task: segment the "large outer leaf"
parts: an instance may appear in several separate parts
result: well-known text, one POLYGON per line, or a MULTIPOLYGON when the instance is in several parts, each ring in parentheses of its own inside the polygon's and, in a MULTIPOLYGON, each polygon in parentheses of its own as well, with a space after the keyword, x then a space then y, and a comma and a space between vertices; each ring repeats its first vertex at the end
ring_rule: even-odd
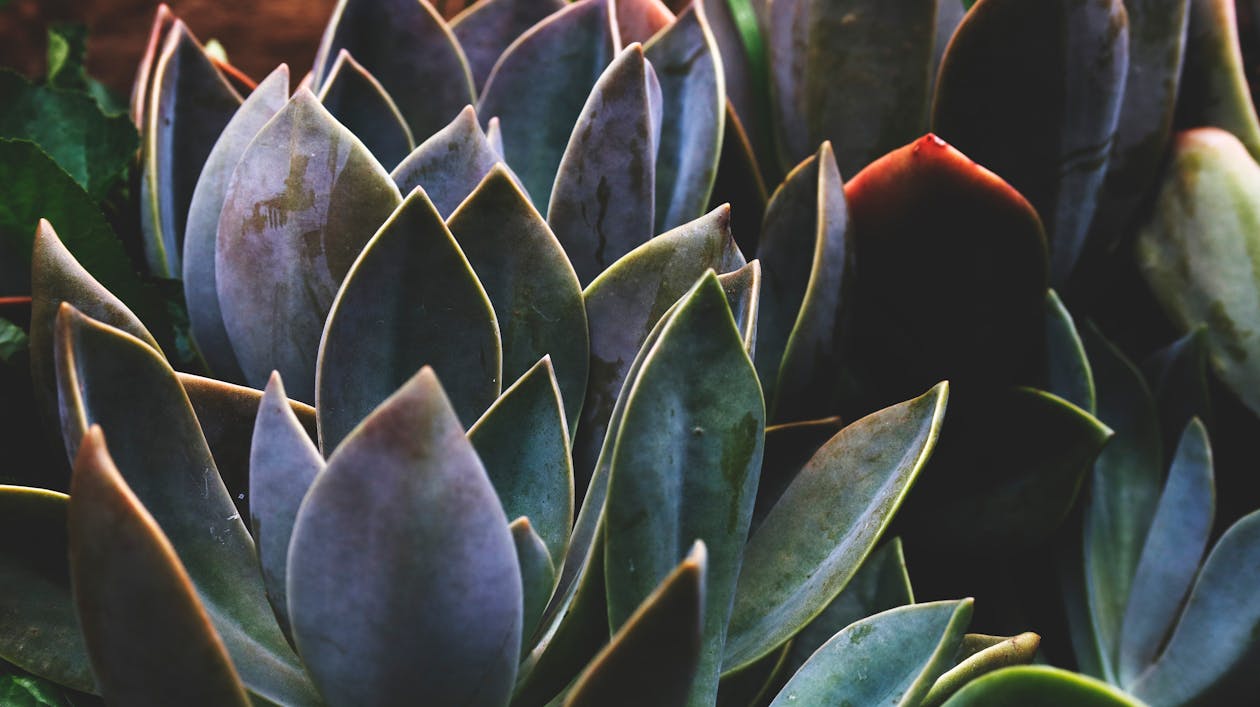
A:
POLYGON ((1178 123, 1186 127, 1213 126, 1229 131, 1245 144, 1253 158, 1260 159, 1260 125, 1251 96, 1239 41, 1235 2, 1228 0, 1188 0, 1188 25, 1181 92, 1178 98, 1178 123))
POLYGON ((81 439, 91 425, 99 425, 113 440, 114 459, 136 497, 150 512, 177 553, 248 689, 259 697, 284 704, 309 704, 318 701, 312 687, 280 630, 267 603, 253 542, 223 485, 188 400, 173 370, 153 349, 128 334, 85 317, 64 303, 58 316, 55 346, 62 411, 62 427, 68 453, 76 456, 81 439))
POLYGON ((198 348, 210 367, 219 377, 240 382, 244 379, 223 323, 216 284, 215 253, 219 221, 230 179, 247 146, 268 120, 283 107, 288 98, 289 72, 287 65, 281 65, 252 92, 225 127, 205 161, 191 198, 185 232, 182 275, 191 331, 198 348))
POLYGON ((655 158, 661 135, 661 87, 639 44, 630 45, 614 59, 596 83, 573 128, 572 135, 561 160, 550 196, 546 219, 568 255, 581 282, 586 285, 618 259, 652 237, 654 231, 655 177, 655 158))
POLYGON ((703 539, 709 553, 701 659, 688 704, 711 705, 715 699, 727 624, 753 506, 757 473, 760 467, 765 414, 758 381, 715 274, 708 273, 682 300, 645 359, 630 390, 612 453, 605 519, 605 569, 610 623, 615 630, 666 575, 693 541, 703 539))
POLYGON ((288 566, 289 610, 296 644, 325 698, 332 704, 414 705, 418 704, 503 705, 511 692, 519 652, 522 620, 522 589, 514 545, 501 505, 434 372, 427 366, 401 387, 341 444, 309 491, 295 522, 288 566))
POLYGON ((573 518, 574 504, 573 474, 569 450, 569 437, 559 390, 550 359, 543 358, 502 394, 467 433, 484 466, 508 518, 527 517, 534 530, 544 543, 557 568, 564 557, 573 518))
POLYGON ((836 160, 842 174, 852 175, 883 154, 911 140, 926 128, 936 3, 919 0, 884 0, 875 4, 859 0, 778 0, 770 17, 768 42, 771 66, 775 67, 774 97, 776 136, 781 159, 786 166, 802 160, 827 139, 836 145, 836 160))
POLYGON ((471 5, 451 20, 451 29, 466 54, 476 89, 480 90, 484 85, 498 59, 515 39, 548 16, 563 9, 567 4, 562 0, 482 0, 471 5))
POLYGON ((1068 705, 1075 707, 1144 707, 1143 703, 1104 683, 1086 676, 1047 666, 1012 667, 997 671, 971 682, 945 703, 945 707, 1007 707, 1014 704, 1023 707, 1061 707, 1068 705))
POLYGON ((1175 140, 1173 155, 1157 200, 1151 221, 1142 228, 1137 242, 1138 265, 1165 313, 1183 333, 1206 323, 1210 361, 1216 374, 1254 412, 1260 412, 1260 332, 1249 323, 1260 321, 1260 281, 1254 272, 1260 260, 1260 169, 1237 138, 1219 129, 1207 128, 1182 132, 1175 140))
POLYGON ((68 512, 70 569, 76 608, 102 696, 112 704, 160 707, 166 705, 245 707, 251 704, 228 654, 171 542, 123 479, 109 455, 101 428, 93 425, 85 435, 77 457, 68 512))
POLYGON ((392 97, 374 76, 355 60, 348 50, 341 49, 318 95, 322 104, 340 122, 361 140, 382 165, 391 166, 396 165, 409 155, 415 146, 415 141, 406 121, 392 97))
POLYGON ((477 122, 476 112, 467 105, 448 125, 429 137, 394 168, 391 174, 402 193, 410 194, 416 187, 422 187, 443 218, 448 218, 502 158, 490 143, 477 122))
POLYGON ((615 31, 615 23, 609 0, 579 0, 544 20, 522 35, 504 52, 488 79, 477 106, 477 112, 483 121, 495 115, 501 119, 505 158, 521 179, 536 208, 543 212, 550 201, 552 186, 572 131, 593 86, 620 47, 615 31))
POLYGON ((764 269, 764 311, 759 321, 757 356, 758 371, 765 387, 771 421, 788 422, 835 413, 840 362, 840 328, 846 323, 840 309, 849 288, 853 254, 848 235, 850 220, 843 186, 829 142, 823 144, 816 154, 793 169, 772 197, 766 211, 758 253, 764 269))
POLYGON ((4 608, 0 612, 0 658, 31 673, 83 692, 94 692, 95 685, 78 619, 75 614, 66 559, 68 539, 66 533, 67 495, 51 491, 0 485, 0 584, 6 592, 4 608))
POLYGON ((334 10, 318 50, 313 71, 313 86, 321 91, 330 78, 332 68, 341 50, 346 50, 372 74, 396 102, 415 139, 423 140, 445 126, 461 109, 475 98, 467 61, 448 25, 426 0, 340 0, 334 10))
POLYGON ((181 21, 175 20, 165 38, 144 109, 142 157, 141 222, 145 235, 145 248, 150 270, 156 275, 175 277, 182 273, 184 231, 194 190, 203 166, 219 136, 241 103, 241 99, 214 65, 202 47, 181 21))
POLYGON ((310 403, 315 397, 316 356, 325 320, 338 289, 366 242, 400 202, 399 192, 390 177, 357 138, 333 119, 310 92, 302 88, 261 131, 245 151, 228 186, 220 222, 216 252, 217 286, 225 327, 248 383, 261 389, 273 369, 281 372, 293 397, 310 403))
POLYGON ((779 499, 749 541, 735 599, 723 664, 727 671, 736 670, 770 652, 820 613, 851 579, 877 541, 933 450, 944 414, 949 385, 941 383, 923 396, 874 413, 843 429, 815 454, 779 499))
POLYGON ((825 644, 802 666, 772 703, 770 707, 784 707, 792 703, 914 706, 925 696, 938 676, 950 667, 972 614, 972 599, 957 601, 924 603, 892 609, 850 625, 825 644))
POLYGON ((367 245, 347 276, 330 311, 319 350, 316 399, 322 449, 329 453, 365 416, 424 365, 432 366, 443 376, 461 421, 474 421, 501 392, 501 354, 498 325, 490 302, 454 238, 421 188, 412 192, 367 245))
POLYGON ((1260 596, 1254 590, 1260 580, 1260 510, 1246 516, 1230 527, 1212 550, 1200 571, 1180 619, 1159 659, 1130 688, 1133 694, 1151 703, 1152 707, 1220 704, 1230 696, 1255 695, 1259 675, 1254 668, 1260 655, 1260 645, 1255 638, 1260 631, 1260 596))
POLYGON ((590 362, 587 317, 577 276, 555 236, 503 166, 493 168, 465 203, 451 216, 447 223, 494 307, 503 349, 503 381, 513 381, 526 373, 543 355, 550 355, 563 398, 569 430, 575 428, 585 395, 590 362))
POLYGON ((679 707, 685 705, 703 649, 702 639, 706 604, 707 553, 703 541, 697 541, 684 559, 639 606, 615 635, 610 643, 591 663, 577 680, 564 703, 566 707, 602 707, 652 705, 659 707, 679 707))
POLYGON ((709 269, 722 273, 741 268, 745 263, 730 235, 730 206, 723 206, 697 220, 654 238, 622 258, 587 287, 584 293, 590 336, 590 377, 574 447, 574 464, 579 498, 583 495, 604 442, 609 419, 628 371, 649 332, 666 311, 709 269))
POLYGON ((1138 562, 1133 575, 1132 590, 1127 598, 1121 630, 1117 637, 1117 674, 1121 685, 1130 686, 1153 660, 1176 620, 1199 567, 1212 527, 1215 501, 1212 456, 1206 429, 1200 421, 1194 418, 1186 428, 1174 458, 1138 562))
POLYGON ((980 0, 962 21, 942 62, 933 110, 933 130, 977 161, 1006 179, 1038 209, 1050 235, 1053 283, 1059 287, 1067 280, 1082 250, 1105 172, 1120 110, 1128 59, 1127 17, 1121 0, 1048 0, 1031 4, 1022 0, 980 0))
POLYGON ((646 44, 644 53, 656 71, 662 90, 662 113, 670 118, 662 121, 658 151, 656 155, 655 222, 654 233, 660 233, 701 216, 706 210, 716 177, 723 137, 726 96, 720 56, 701 3, 693 3, 663 32, 646 44))

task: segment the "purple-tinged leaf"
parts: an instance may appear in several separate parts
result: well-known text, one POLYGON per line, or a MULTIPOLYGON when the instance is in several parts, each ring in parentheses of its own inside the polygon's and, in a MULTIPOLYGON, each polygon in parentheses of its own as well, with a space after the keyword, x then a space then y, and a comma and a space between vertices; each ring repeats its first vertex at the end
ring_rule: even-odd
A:
POLYGON ((451 29, 467 56, 473 80, 478 91, 482 89, 495 64, 507 48, 522 34, 546 18, 567 6, 564 0, 482 0, 470 6, 451 21, 451 29))
POLYGON ((636 42, 645 44, 660 31, 674 23, 675 15, 661 0, 617 0, 615 6, 618 32, 622 47, 636 42))
POLYGON ((347 50, 342 48, 318 96, 320 101, 329 112, 356 136, 360 136, 365 145, 381 164, 388 167, 400 163, 415 147, 414 139, 405 119, 392 98, 376 78, 354 59, 347 50))
POLYGON ((491 144, 478 123, 475 111, 471 106, 466 106, 451 123, 428 138, 394 168, 391 175, 402 193, 409 194, 417 187, 422 187, 443 218, 448 218, 489 172, 494 165, 502 161, 502 156, 491 144))

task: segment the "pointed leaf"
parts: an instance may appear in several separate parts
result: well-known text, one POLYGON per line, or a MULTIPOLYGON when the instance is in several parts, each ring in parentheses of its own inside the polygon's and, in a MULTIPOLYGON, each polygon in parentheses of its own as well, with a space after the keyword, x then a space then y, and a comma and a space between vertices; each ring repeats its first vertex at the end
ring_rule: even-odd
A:
POLYGON ((1151 355, 1142 365, 1143 371, 1152 388, 1160 415, 1165 449, 1175 449, 1189 419, 1197 417, 1210 429, 1213 418, 1208 379, 1208 351, 1206 326, 1199 326, 1168 346, 1151 355))
POLYGON ((467 433, 484 466, 508 518, 528 517, 533 531, 541 538, 557 567, 564 556, 574 512, 573 477, 569 449, 569 440, 560 394, 550 359, 545 357, 502 394, 467 433))
POLYGON ((281 372, 293 397, 313 402, 317 351, 325 321, 342 280, 368 240, 399 203, 400 196, 393 182, 360 141, 333 119, 309 91, 299 90, 284 108, 260 131, 243 155, 228 186, 218 232, 216 252, 216 279, 225 327, 248 384, 261 389, 274 369, 281 372))
POLYGON ((784 422, 833 414, 841 357, 839 337, 846 318, 842 311, 844 295, 850 287, 853 254, 848 235, 850 220, 843 187, 829 143, 824 143, 815 156, 799 165, 776 191, 768 206, 757 254, 765 269, 764 314, 759 325, 758 370, 765 387, 771 421, 784 422))
MULTIPOLYGON (((495 167, 447 223, 491 301, 498 322, 503 349, 503 381, 513 381, 524 375, 543 355, 550 355, 565 406, 565 417, 570 430, 576 425, 586 389, 589 364, 589 334, 579 281, 559 242, 503 165, 495 167)), ((538 522, 533 513, 523 513, 538 522)))
POLYGON ((777 162, 772 151, 770 125, 771 116, 767 108, 770 82, 766 76, 766 64, 768 60, 765 43, 755 17, 751 16, 749 4, 738 0, 702 0, 706 18, 709 22, 721 60, 724 76, 725 91, 737 119, 747 128, 750 150, 762 164, 772 169, 777 162))
POLYGON ((617 27, 622 46, 637 42, 645 44, 659 32, 675 23, 675 15, 662 0, 618 0, 615 4, 617 27))
POLYGON ((1035 659, 1040 643, 1040 635, 1027 632, 1007 639, 969 634, 964 637, 958 664, 941 675, 936 681, 919 707, 937 707, 965 685, 983 675, 1006 667, 1030 663, 1035 659), (970 646, 976 639, 981 639, 978 645, 970 646))
POLYGON ((228 654, 173 547, 153 517, 127 485, 107 451, 100 426, 92 426, 86 434, 77 458, 68 513, 70 569, 77 612, 102 697, 114 704, 214 706, 251 704, 228 654))
POLYGON ((702 657, 702 639, 706 602, 707 553, 703 541, 697 540, 686 557, 639 606, 615 635, 610 643, 591 663, 579 678, 565 700, 566 707, 604 707, 614 705, 654 705, 668 707, 685 705, 698 663, 702 657))
POLYGON ((752 359, 755 353, 755 345, 758 328, 762 274, 760 262, 755 260, 734 271, 720 275, 718 279, 727 297, 730 308, 743 342, 745 350, 752 359))
POLYGON ((1235 3, 1224 0, 1188 0, 1188 28, 1185 37, 1185 52, 1180 94, 1178 98, 1178 123, 1186 127, 1215 126, 1234 134, 1246 147, 1254 159, 1260 160, 1260 125, 1251 96, 1239 42, 1235 3))
POLYGON ((641 45, 634 44, 617 56, 597 81, 573 129, 572 136, 562 158, 550 196, 547 219, 583 284, 589 283, 615 261, 654 235, 655 154, 660 143, 661 121, 661 89, 651 64, 645 58, 641 45))
POLYGON ((274 373, 259 404, 249 456, 250 518, 268 597, 275 612, 285 626, 289 627, 287 595, 287 562, 294 523, 301 503, 316 476, 325 469, 324 460, 287 398, 279 375, 274 373))
POLYGON ((758 495, 751 528, 755 530, 804 466, 822 446, 844 427, 841 418, 833 417, 769 426, 765 433, 765 452, 757 491, 758 495))
POLYGON ((241 104, 241 99, 214 65, 203 48, 180 20, 175 20, 165 38, 163 48, 154 69, 153 81, 144 110, 142 157, 141 222, 145 238, 145 251, 150 271, 159 276, 176 277, 181 273, 184 236, 192 197, 202 168, 221 133, 241 104))
POLYGON ((794 702, 806 704, 915 705, 927 694, 936 678, 949 667, 971 617, 972 599, 953 602, 932 602, 893 609, 852 624, 823 645, 797 672, 770 706, 783 707, 794 702))
POLYGON ((549 600, 555 584, 556 570, 551 554, 541 538, 534 531, 528 518, 522 516, 508 525, 513 539, 521 575, 523 600, 522 651, 526 651, 532 645, 531 640, 549 600))
POLYGON ((1121 684, 1131 686, 1154 659, 1177 619, 1207 546, 1213 522, 1215 502, 1212 455, 1206 430, 1200 421, 1193 419, 1186 428, 1176 452, 1135 571, 1118 639, 1117 671, 1121 684))
POLYGON ((965 15, 942 62, 933 109, 933 130, 975 160, 1005 178, 1035 206, 1045 222, 1050 244, 1052 282, 1062 288, 1082 251, 1105 173, 1121 105, 1128 63, 1128 20, 1121 0, 1094 2, 1045 2, 1032 6, 1021 0, 987 0, 965 15), (999 105, 985 99, 995 95, 1004 96, 999 105))
POLYGON ((191 331, 200 352, 217 376, 238 382, 244 379, 223 322, 216 285, 215 255, 218 227, 230 179, 247 146, 268 120, 280 110, 288 99, 289 73, 287 65, 281 65, 250 94, 226 126, 205 161, 191 199, 185 231, 182 275, 191 331))
POLYGON ((492 146, 478 124, 475 111, 467 105, 451 123, 428 138, 395 167, 391 175, 403 193, 408 194, 417 187, 422 187, 443 217, 447 219, 502 158, 492 146))
POLYGON ((127 334, 86 317, 64 303, 57 319, 56 355, 64 437, 68 455, 77 455, 81 438, 93 424, 109 432, 117 464, 133 493, 152 515, 178 554, 214 626, 237 665, 241 678, 252 693, 273 702, 307 703, 315 699, 314 691, 273 617, 265 595, 253 543, 220 478, 187 396, 171 368, 153 349, 127 334))
POLYGON ((427 1, 416 0, 340 0, 333 11, 315 59, 313 86, 322 91, 332 78, 334 65, 341 51, 346 50, 380 83, 387 95, 394 98, 415 140, 423 140, 443 127, 466 105, 475 99, 467 61, 448 25, 427 1))
POLYGON ((415 147, 415 141, 405 119, 393 99, 377 79, 352 57, 346 49, 341 49, 319 93, 319 100, 330 113, 353 133, 361 138, 366 146, 382 165, 391 166, 400 163, 415 147))
POLYGON ((539 211, 544 211, 551 198, 552 186, 572 131, 593 86, 620 47, 615 32, 615 24, 609 0, 580 0, 551 15, 522 35, 506 49, 488 78, 477 106, 477 115, 501 117, 505 158, 520 177, 525 190, 539 211))
POLYGON ((712 704, 715 699, 728 618, 755 496, 755 485, 761 461, 765 413, 755 372, 745 352, 716 276, 710 272, 683 298, 648 354, 631 389, 612 453, 605 523, 605 564, 610 625, 616 630, 664 576, 693 540, 702 539, 708 549, 704 627, 700 666, 690 692, 689 704, 712 704))
POLYGON ((176 19, 167 4, 163 2, 158 5, 143 54, 139 63, 129 102, 129 113, 133 123, 140 129, 143 125, 148 103, 148 95, 152 88, 152 73, 165 37, 176 19))
POLYGON ((6 588, 5 609, 0 614, 0 658, 24 670, 80 691, 94 692, 95 683, 72 598, 69 572, 66 563, 67 548, 66 521, 68 496, 57 492, 13 486, 0 486, 0 584, 6 588))
POLYGON ((765 655, 800 630, 826 607, 852 578, 888 523, 935 446, 948 396, 948 384, 942 383, 922 396, 872 414, 843 429, 818 451, 785 491, 749 541, 736 595, 723 667, 731 672, 765 655))
MULTIPOLYGON (((645 54, 656 72, 662 91, 662 113, 670 118, 662 121, 655 171, 655 233, 661 233, 700 216, 706 211, 716 178, 722 144, 726 101, 724 80, 717 45, 703 11, 704 3, 692 3, 666 30, 645 45, 645 54)), ((618 8, 624 11, 625 3, 618 3, 618 8)), ((624 37, 626 23, 620 23, 624 37)))
POLYGON ((1097 406, 1094 376, 1080 334, 1072 316, 1053 289, 1047 291, 1046 299, 1045 338, 1047 350, 1045 358, 1047 367, 1046 382, 1048 391, 1095 415, 1097 406))
POLYGON ((421 189, 414 190, 371 240, 346 277, 331 310, 320 346, 317 379, 317 406, 322 450, 331 451, 362 419, 425 364, 443 373, 460 419, 473 421, 497 398, 501 388, 501 353, 498 328, 491 304, 453 236, 421 189))
POLYGON ((1022 707, 1060 707, 1067 704, 1076 707, 1144 707, 1142 702, 1096 679, 1049 666, 1038 665, 1006 668, 981 677, 965 686, 945 703, 945 707, 1003 707, 1016 704, 1022 707))
POLYGON ((296 644, 325 698, 332 704, 412 705, 417 704, 503 705, 511 693, 521 641, 522 589, 516 554, 506 518, 483 469, 432 369, 426 367, 377 408, 337 449, 305 498, 295 522, 288 564, 289 610, 296 644), (410 558, 401 562, 380 562, 381 557, 410 558))
POLYGON ((451 21, 451 29, 466 54, 475 86, 478 91, 483 88, 497 60, 516 39, 539 22, 567 6, 563 0, 482 0, 471 5, 451 21))

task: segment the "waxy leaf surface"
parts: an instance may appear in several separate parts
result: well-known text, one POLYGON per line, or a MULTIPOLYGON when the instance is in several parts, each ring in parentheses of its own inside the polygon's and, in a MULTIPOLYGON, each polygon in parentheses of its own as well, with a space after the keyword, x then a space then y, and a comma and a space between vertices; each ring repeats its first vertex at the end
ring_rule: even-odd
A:
POLYGON ((492 146, 478 124, 476 114, 471 106, 466 106, 451 123, 428 138, 395 167, 391 174, 402 193, 408 194, 417 187, 422 187, 443 218, 448 218, 503 157, 492 146))
POLYGON ((355 60, 347 50, 341 49, 319 94, 320 101, 333 116, 360 139, 381 164, 388 167, 396 165, 409 155, 415 146, 414 139, 405 119, 391 96, 374 76, 355 60))
POLYGON ((1095 381, 1090 362, 1074 319, 1054 290, 1048 290, 1046 297, 1045 337, 1046 347, 1046 390, 1092 414, 1096 414, 1096 398, 1095 381))
POLYGON ((1228 0, 1188 0, 1188 26, 1185 37, 1184 64, 1178 106, 1178 123, 1184 127, 1214 126, 1234 134, 1247 148, 1253 158, 1260 159, 1260 123, 1252 100, 1240 45, 1235 3, 1228 0))
POLYGON ((483 0, 473 4, 451 21, 451 29, 465 53, 477 92, 482 89, 495 64, 503 53, 518 37, 550 15, 563 9, 567 4, 562 0, 483 0))
POLYGON ((940 676, 919 707, 936 707, 944 702, 965 685, 983 675, 1007 667, 1031 663, 1036 657, 1040 644, 1040 635, 1028 632, 1008 638, 971 634, 965 635, 956 658, 958 663, 940 676))
POLYGON ((1006 668, 981 677, 964 687, 945 703, 945 707, 1004 707, 1017 704, 1023 707, 1061 707, 1066 704, 1075 707, 1144 707, 1144 703, 1096 679, 1050 666, 1039 665, 1006 668))

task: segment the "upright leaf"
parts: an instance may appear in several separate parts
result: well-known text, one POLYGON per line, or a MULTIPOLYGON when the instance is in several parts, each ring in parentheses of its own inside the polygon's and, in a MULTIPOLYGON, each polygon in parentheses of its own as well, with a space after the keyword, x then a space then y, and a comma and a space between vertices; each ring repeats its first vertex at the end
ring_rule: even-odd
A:
POLYGON ((759 320, 762 273, 760 262, 755 260, 729 273, 719 275, 719 281, 727 297, 730 308, 743 341, 745 350, 752 359, 755 355, 755 346, 759 320))
POLYGON ((1252 99, 1240 46, 1235 3, 1224 0, 1188 0, 1188 25, 1185 41, 1184 65, 1178 104, 1178 123, 1185 127, 1214 126, 1232 133, 1243 143, 1254 159, 1260 160, 1260 125, 1252 99))
POLYGON ((391 175, 403 193, 408 193, 421 186, 444 218, 448 218, 502 158, 490 143, 478 124, 475 111, 467 105, 451 123, 429 137, 394 168, 391 175))
POLYGON ((521 516, 509 525, 515 548, 522 582, 523 607, 521 641, 521 651, 525 653, 533 644, 533 637, 552 594, 557 576, 552 556, 544 542, 533 529, 528 518, 521 516))
POLYGON ((1045 339, 1046 343, 1046 385, 1048 391, 1074 404, 1092 414, 1096 413, 1096 396, 1094 375, 1080 334, 1072 316, 1054 290, 1048 290, 1046 297, 1045 339))
POLYGON ((413 134, 393 98, 373 75, 354 59, 346 49, 341 49, 319 93, 319 100, 331 114, 361 140, 383 166, 398 165, 415 147, 413 134))
POLYGON ((478 92, 483 88, 495 64, 508 47, 521 35, 550 15, 563 9, 567 4, 561 0, 482 0, 473 4, 451 20, 452 31, 466 55, 475 87, 478 92))

